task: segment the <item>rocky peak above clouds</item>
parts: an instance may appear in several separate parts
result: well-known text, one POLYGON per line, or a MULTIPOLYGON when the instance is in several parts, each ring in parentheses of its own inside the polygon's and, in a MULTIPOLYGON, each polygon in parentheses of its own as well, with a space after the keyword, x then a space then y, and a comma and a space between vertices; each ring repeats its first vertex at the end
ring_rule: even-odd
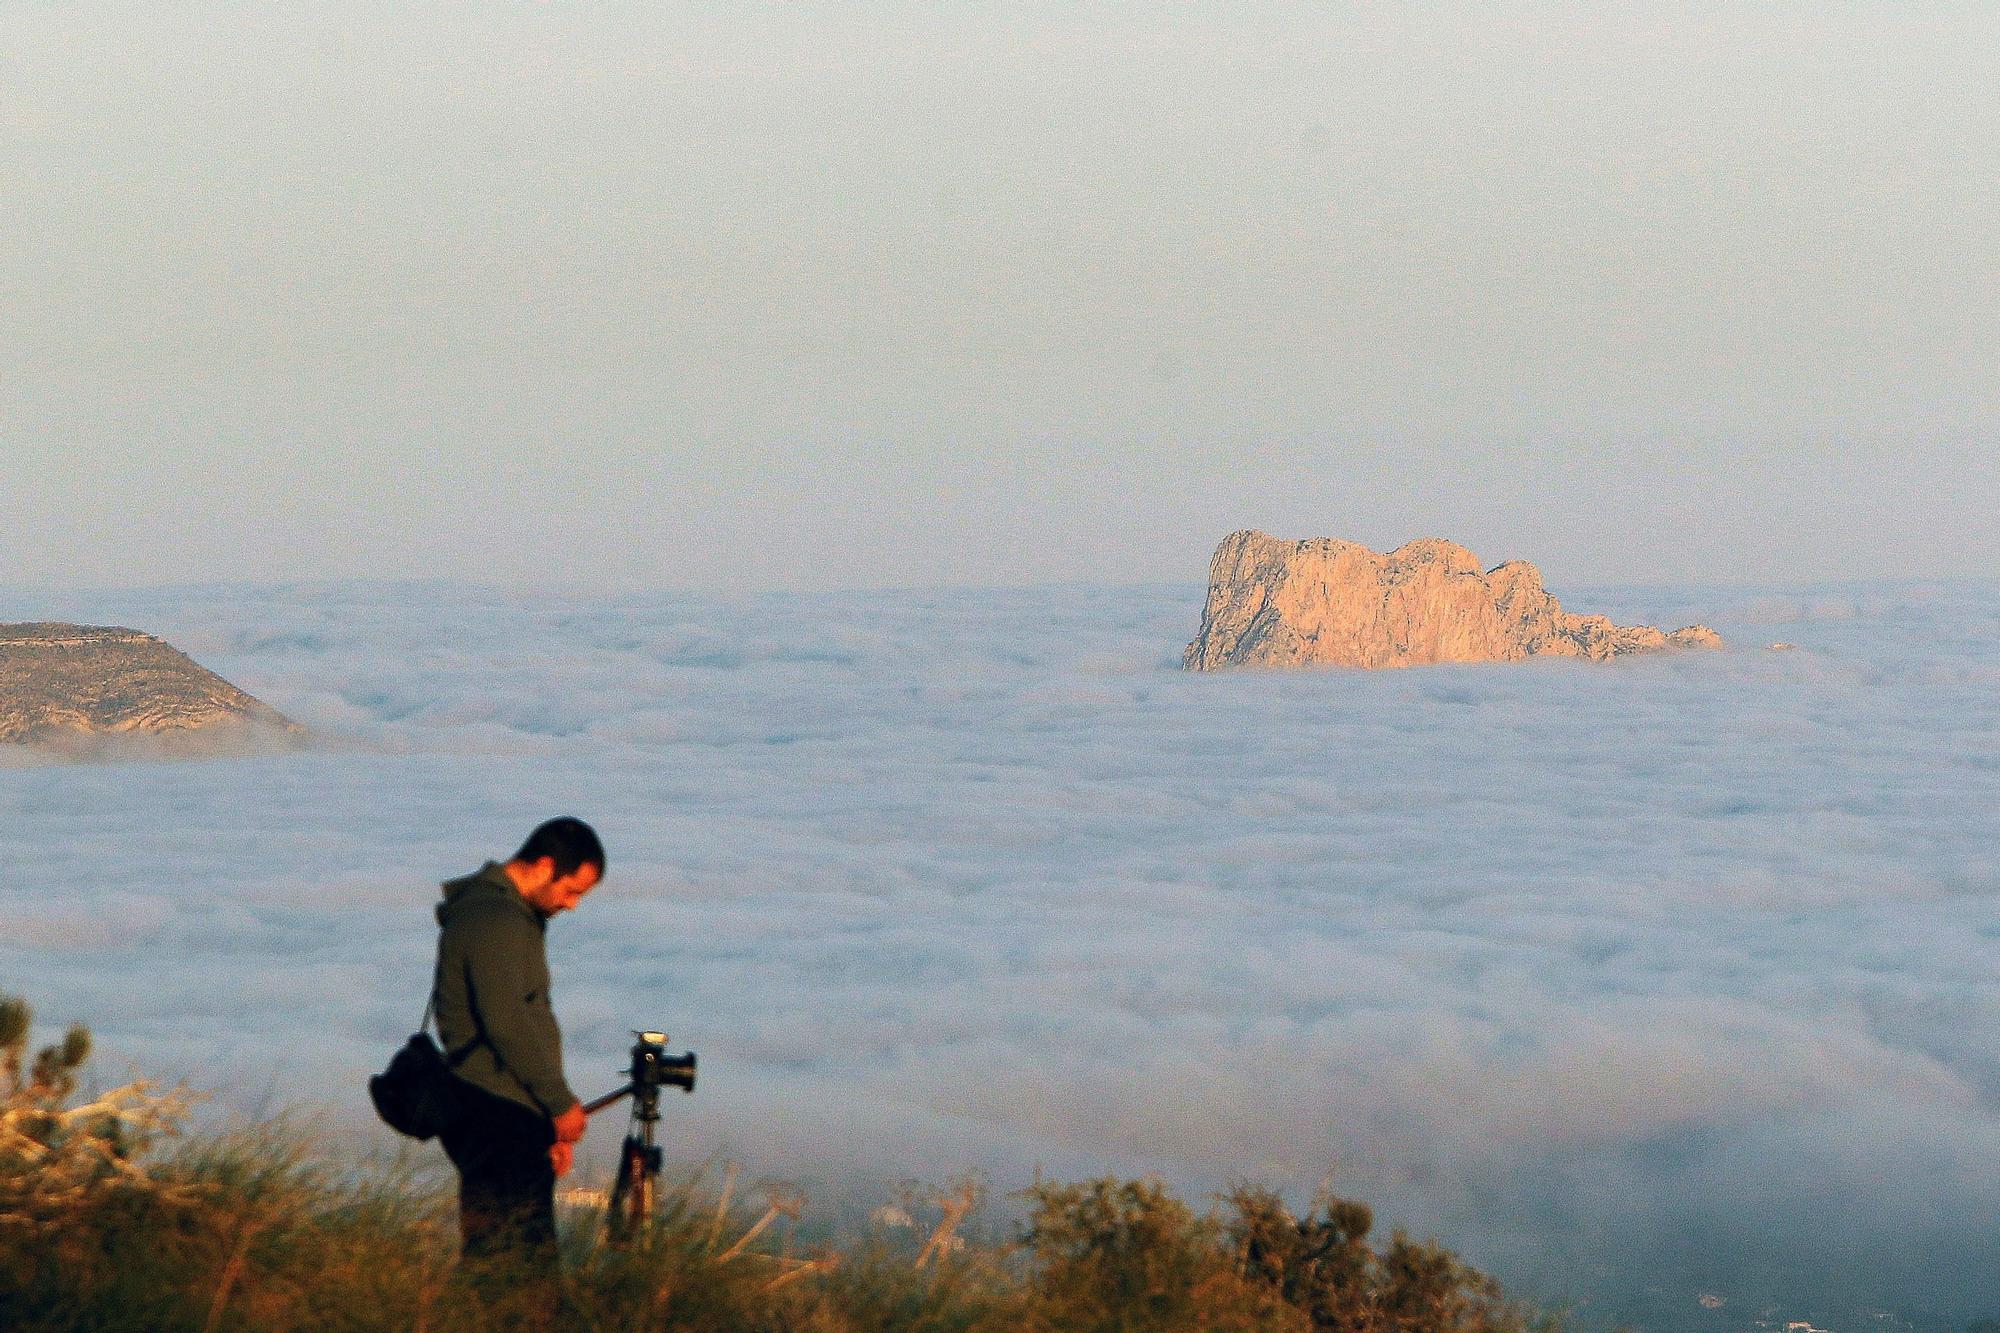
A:
POLYGON ((102 735, 163 736, 221 728, 257 728, 294 733, 301 730, 295 723, 206 669, 160 639, 131 629, 52 623, 0 623, 0 743, 39 743, 102 735))
POLYGON ((1721 638, 1704 625, 1667 632, 1645 626, 1617 626, 1604 616, 1570 614, 1545 590, 1539 570, 1525 561, 1511 561, 1485 571, 1471 551, 1450 541, 1420 538, 1383 555, 1359 544, 1332 538, 1288 542, 1251 529, 1225 537, 1215 553, 1200 632, 1184 653, 1183 666, 1194 671, 1239 666, 1336 666, 1382 668, 1430 664, 1514 661, 1541 655, 1596 659, 1681 648, 1720 648, 1721 638))

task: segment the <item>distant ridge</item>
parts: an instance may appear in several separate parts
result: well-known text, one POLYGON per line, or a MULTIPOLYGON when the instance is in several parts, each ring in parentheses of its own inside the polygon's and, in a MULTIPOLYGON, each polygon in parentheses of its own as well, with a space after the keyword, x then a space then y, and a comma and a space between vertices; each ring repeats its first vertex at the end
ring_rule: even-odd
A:
POLYGON ((43 623, 0 623, 0 743, 38 743, 96 736, 166 737, 221 728, 256 729, 295 734, 303 728, 155 637, 129 628, 43 623))
POLYGON ((1617 626, 1604 616, 1569 614, 1544 588, 1539 570, 1525 561, 1510 561, 1486 572, 1467 548, 1441 539, 1419 539, 1383 555, 1357 543, 1331 538, 1287 542, 1252 529, 1225 537, 1213 557, 1209 590, 1199 633, 1184 652, 1183 665, 1193 671, 1242 666, 1341 666, 1372 669, 1431 664, 1515 661, 1539 655, 1596 659, 1681 648, 1720 648, 1721 638, 1699 624, 1669 634, 1648 626, 1617 626))

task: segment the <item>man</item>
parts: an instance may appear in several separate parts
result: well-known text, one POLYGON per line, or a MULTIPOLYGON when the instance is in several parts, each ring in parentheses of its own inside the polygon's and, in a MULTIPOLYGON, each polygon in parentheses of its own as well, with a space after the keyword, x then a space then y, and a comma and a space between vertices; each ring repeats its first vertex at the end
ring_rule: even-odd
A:
POLYGON ((434 997, 439 1035, 447 1053, 466 1052, 454 1069, 462 1112, 440 1140, 460 1176, 460 1217, 464 1256, 471 1261, 513 1259, 548 1281, 556 1278, 558 1262, 553 1202, 555 1179, 567 1171, 586 1126, 586 1114, 563 1077, 560 1031, 551 1008, 544 936, 548 919, 572 908, 602 879, 606 856, 595 832, 580 820, 564 817, 540 825, 506 864, 488 863, 474 875, 445 883, 434 997))

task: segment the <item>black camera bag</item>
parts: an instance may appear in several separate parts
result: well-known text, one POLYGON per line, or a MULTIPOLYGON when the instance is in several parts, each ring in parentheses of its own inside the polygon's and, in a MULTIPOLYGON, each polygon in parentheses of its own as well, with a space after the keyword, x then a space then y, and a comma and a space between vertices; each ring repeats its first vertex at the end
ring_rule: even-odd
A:
POLYGON ((450 1128, 460 1114, 460 1103, 453 1071, 483 1039, 477 1036, 447 1058, 428 1032, 432 1010, 427 1006, 419 1031, 395 1054, 384 1072, 368 1079, 368 1091, 380 1118, 395 1131, 424 1142, 450 1128))

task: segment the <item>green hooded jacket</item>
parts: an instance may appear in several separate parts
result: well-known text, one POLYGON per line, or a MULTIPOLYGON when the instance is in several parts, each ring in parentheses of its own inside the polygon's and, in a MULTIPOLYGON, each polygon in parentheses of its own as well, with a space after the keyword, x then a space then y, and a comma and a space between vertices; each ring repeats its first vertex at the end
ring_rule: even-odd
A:
POLYGON ((444 899, 435 912, 441 927, 434 993, 435 1012, 441 1043, 448 1054, 478 1042, 454 1071, 459 1078, 553 1118, 578 1101, 563 1077, 561 1039, 549 996, 550 977, 545 954, 545 919, 524 899, 498 863, 489 862, 475 874, 442 884, 444 899))

